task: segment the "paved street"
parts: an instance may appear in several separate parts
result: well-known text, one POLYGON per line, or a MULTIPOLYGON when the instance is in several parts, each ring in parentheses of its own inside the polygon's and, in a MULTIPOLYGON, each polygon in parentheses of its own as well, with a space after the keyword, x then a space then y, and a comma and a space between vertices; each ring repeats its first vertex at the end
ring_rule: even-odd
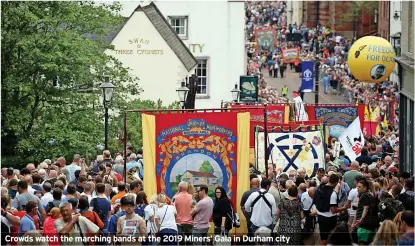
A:
MULTIPOLYGON (((268 84, 269 85, 275 88, 278 88, 279 94, 281 91, 281 89, 284 84, 288 85, 289 91, 288 96, 291 101, 292 99, 292 91, 298 91, 300 82, 300 78, 299 77, 300 73, 295 73, 294 70, 290 70, 289 64, 286 71, 285 78, 281 79, 280 77, 274 78, 269 77, 268 73, 265 68, 261 70, 268 84)), ((348 102, 343 101, 341 95, 326 94, 322 91, 324 90, 322 85, 320 85, 319 94, 319 104, 343 104, 348 102)), ((315 102, 315 93, 305 93, 305 103, 314 104, 315 102)))

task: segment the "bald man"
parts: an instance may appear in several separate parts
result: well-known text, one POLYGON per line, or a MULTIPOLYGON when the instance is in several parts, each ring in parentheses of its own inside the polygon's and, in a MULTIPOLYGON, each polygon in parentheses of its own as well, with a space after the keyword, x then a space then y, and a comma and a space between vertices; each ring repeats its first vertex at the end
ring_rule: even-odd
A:
POLYGON ((362 176, 362 173, 358 170, 360 170, 360 166, 358 162, 356 161, 352 161, 351 165, 350 170, 345 173, 343 177, 343 181, 352 189, 355 188, 355 184, 354 181, 356 176, 362 176))
POLYGON ((244 193, 241 199, 240 206, 245 216, 247 221, 248 233, 250 235, 252 235, 254 232, 250 229, 252 228, 252 224, 250 220, 252 213, 250 212, 245 211, 245 204, 249 196, 254 192, 259 191, 260 184, 258 178, 253 178, 250 183, 250 190, 249 190, 245 192, 244 193))

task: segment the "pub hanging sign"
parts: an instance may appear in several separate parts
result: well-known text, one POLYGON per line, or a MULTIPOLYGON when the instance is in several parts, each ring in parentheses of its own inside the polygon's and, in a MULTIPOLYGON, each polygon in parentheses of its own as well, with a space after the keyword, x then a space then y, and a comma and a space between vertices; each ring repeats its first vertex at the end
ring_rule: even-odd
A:
POLYGON ((258 102, 258 90, 259 92, 258 83, 258 77, 256 76, 240 76, 240 85, 239 87, 241 91, 240 94, 240 101, 245 102, 258 102))

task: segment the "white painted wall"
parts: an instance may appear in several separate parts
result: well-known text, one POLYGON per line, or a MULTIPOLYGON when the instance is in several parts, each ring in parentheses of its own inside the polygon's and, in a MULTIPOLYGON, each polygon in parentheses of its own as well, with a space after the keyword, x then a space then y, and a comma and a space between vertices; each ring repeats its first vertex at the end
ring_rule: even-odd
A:
MULTIPOLYGON (((228 101, 232 101, 232 96, 231 91, 236 83, 239 83, 239 76, 245 74, 245 44, 244 29, 245 25, 244 21, 245 13, 244 2, 220 1, 154 1, 157 6, 165 17, 172 16, 188 16, 188 38, 182 41, 191 48, 190 50, 196 58, 208 58, 208 96, 203 98, 197 97, 195 106, 198 108, 218 108, 221 104, 221 100, 228 101), (192 44, 198 44, 203 45, 202 52, 197 45, 194 51, 192 44)), ((159 66, 151 67, 147 63, 141 64, 141 68, 135 65, 137 75, 142 81, 146 77, 154 76, 157 73, 162 73, 157 77, 162 77, 154 85, 144 88, 145 92, 140 97, 150 98, 154 100, 161 98, 165 104, 173 100, 179 101, 175 90, 180 87, 179 82, 168 80, 167 76, 159 66), (163 93, 160 93, 160 88, 163 88, 163 93), (148 71, 150 75, 145 75, 148 71)), ((123 13, 131 13, 139 4, 143 6, 148 5, 148 1, 134 2, 120 2, 123 6, 123 13)), ((141 22, 132 23, 128 30, 132 31, 140 28, 141 22)), ((131 56, 127 62, 132 63, 134 59, 131 56)), ((177 69, 173 63, 169 70, 177 69)), ((151 30, 151 33, 158 32, 155 30, 151 30)), ((168 58, 173 62, 174 58, 168 58)), ((129 35, 126 33, 124 39, 129 35)))
POLYGON ((402 1, 398 0, 391 0, 390 3, 390 34, 389 36, 393 35, 399 32, 401 32, 402 20, 401 22, 402 14, 402 1), (395 15, 395 11, 399 11, 397 12, 400 17, 398 20, 395 20, 393 16, 395 15))
POLYGON ((297 25, 300 25, 302 23, 303 7, 303 2, 301 1, 287 1, 287 20, 288 24, 294 24, 296 21, 297 25))
MULTIPOLYGON (((402 1, 398 0, 391 0, 390 5, 390 16, 389 21, 390 19, 390 31, 389 36, 395 35, 396 33, 401 32, 402 28, 402 1), (394 17, 396 11, 399 16, 398 20, 395 20, 394 17)), ((396 63, 393 71, 391 75, 390 76, 390 80, 394 82, 399 84, 398 68, 398 64, 396 63)), ((393 46, 393 41, 391 37, 390 42, 393 46)))
POLYGON ((150 99, 156 101, 160 98, 167 105, 179 100, 175 90, 180 87, 180 82, 188 73, 186 69, 158 32, 144 13, 145 12, 135 12, 130 19, 115 38, 112 43, 115 50, 107 50, 106 53, 113 56, 123 63, 123 65, 132 69, 132 76, 139 76, 138 86, 144 90, 138 97, 142 99, 150 99), (138 54, 143 52, 137 50, 156 50, 155 54, 138 54), (120 54, 119 50, 124 51, 129 54, 120 54), (138 39, 138 43, 134 42, 138 39))

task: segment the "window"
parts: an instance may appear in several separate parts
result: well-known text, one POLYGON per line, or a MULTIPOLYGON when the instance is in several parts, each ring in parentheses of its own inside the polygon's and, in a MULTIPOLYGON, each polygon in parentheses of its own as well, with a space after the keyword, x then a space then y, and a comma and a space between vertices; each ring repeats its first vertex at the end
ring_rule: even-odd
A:
POLYGON ((170 21, 170 24, 179 37, 183 38, 187 38, 188 36, 188 17, 186 16, 181 17, 177 16, 174 17, 169 17, 170 21))
POLYGON ((198 76, 197 89, 197 94, 200 95, 208 95, 208 60, 206 59, 198 59, 198 64, 196 70, 196 75, 198 76))

